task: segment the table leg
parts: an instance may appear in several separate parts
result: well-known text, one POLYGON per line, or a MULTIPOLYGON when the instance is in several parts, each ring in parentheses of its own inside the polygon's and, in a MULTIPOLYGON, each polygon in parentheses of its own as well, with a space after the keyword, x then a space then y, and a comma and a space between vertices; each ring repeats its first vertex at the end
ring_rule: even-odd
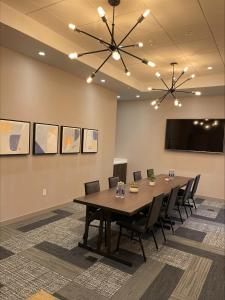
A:
POLYGON ((110 254, 111 252, 111 215, 110 211, 105 211, 104 214, 105 214, 106 222, 106 232, 107 248, 107 253, 110 254))
POLYGON ((88 236, 89 226, 89 208, 90 207, 86 206, 86 211, 85 226, 85 231, 83 237, 83 244, 86 245, 87 245, 88 236))

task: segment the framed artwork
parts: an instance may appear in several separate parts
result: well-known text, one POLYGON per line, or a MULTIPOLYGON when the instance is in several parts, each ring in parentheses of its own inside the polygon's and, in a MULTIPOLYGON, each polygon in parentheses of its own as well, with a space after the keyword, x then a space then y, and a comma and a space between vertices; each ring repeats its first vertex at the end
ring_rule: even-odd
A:
POLYGON ((62 126, 61 129, 61 138, 60 153, 63 154, 73 154, 78 153, 80 152, 81 134, 81 129, 77 127, 62 126))
POLYGON ((0 155, 26 155, 30 154, 30 122, 18 121, 14 120, 0 119, 0 155))
POLYGON ((98 130, 94 129, 89 129, 83 128, 82 131, 82 153, 97 153, 98 151, 98 130))
POLYGON ((34 123, 33 147, 33 154, 38 155, 53 154, 57 154, 58 152, 58 140, 59 126, 57 125, 38 123, 34 123))

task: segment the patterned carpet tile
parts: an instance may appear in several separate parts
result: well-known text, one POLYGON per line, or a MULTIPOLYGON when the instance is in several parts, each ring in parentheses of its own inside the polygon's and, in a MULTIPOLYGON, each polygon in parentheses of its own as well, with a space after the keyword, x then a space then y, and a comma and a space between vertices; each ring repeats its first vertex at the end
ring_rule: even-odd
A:
POLYGON ((207 217, 210 218, 215 219, 217 217, 218 213, 218 211, 213 210, 213 207, 211 210, 202 208, 198 208, 194 213, 194 215, 207 217))
POLYGON ((162 247, 160 251, 156 252, 151 255, 151 258, 167 264, 183 270, 187 269, 191 263, 193 259, 194 256, 192 254, 188 253, 172 248, 165 246, 163 247, 162 247))
POLYGON ((211 200, 204 200, 202 203, 202 205, 207 206, 208 206, 224 209, 225 207, 225 202, 221 201, 211 200))
POLYGON ((117 269, 104 264, 100 262, 95 263, 95 264, 79 275, 74 279, 74 282, 87 288, 88 289, 93 290, 101 295, 102 295, 109 298, 113 296, 122 286, 125 282, 131 278, 131 275, 121 271, 117 269))
POLYGON ((7 258, 15 253, 13 253, 13 252, 1 246, 0 247, 0 260, 3 259, 7 258))
POLYGON ((38 264, 26 258, 19 256, 15 255, 1 262, 0 267, 0 281, 5 285, 0 290, 0 299, 11 299, 8 294, 14 295, 12 299, 25 299, 29 296, 41 289, 43 289, 51 293, 56 292, 70 282, 70 280, 55 272, 51 271, 45 267, 38 264))
POLYGON ((196 230, 207 233, 214 232, 218 232, 216 231, 223 232, 225 235, 225 225, 223 224, 208 222, 202 221, 202 219, 200 223, 198 220, 197 222, 195 218, 190 218, 181 226, 183 227, 191 229, 196 230))
POLYGON ((187 238, 193 240, 197 241, 202 242, 204 238, 207 235, 205 234, 207 233, 196 230, 183 227, 180 227, 175 231, 176 235, 187 238))
POLYGON ((216 231, 218 232, 213 232, 207 233, 206 237, 204 238, 203 243, 207 244, 208 245, 223 249, 225 249, 225 233, 221 231, 216 231))

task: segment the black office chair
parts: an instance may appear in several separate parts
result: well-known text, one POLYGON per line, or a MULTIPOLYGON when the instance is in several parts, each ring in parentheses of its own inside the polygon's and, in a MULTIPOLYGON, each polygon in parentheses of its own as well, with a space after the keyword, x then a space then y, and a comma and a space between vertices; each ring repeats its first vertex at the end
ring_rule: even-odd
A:
POLYGON ((172 212, 175 206, 176 201, 178 196, 178 191, 179 193, 180 187, 178 186, 176 187, 171 189, 171 191, 167 200, 167 202, 165 206, 162 206, 160 214, 161 217, 163 222, 165 223, 169 223, 173 233, 174 233, 173 223, 171 218, 172 216, 172 212))
POLYGON ((133 171, 133 175, 134 181, 138 181, 142 179, 141 171, 135 171, 134 173, 133 171))
POLYGON ((180 216, 181 221, 183 224, 183 220, 181 214, 180 207, 182 206, 184 207, 187 218, 189 217, 187 210, 187 207, 189 207, 192 214, 191 204, 190 206, 190 204, 189 197, 191 189, 191 188, 193 184, 194 179, 190 179, 187 184, 182 196, 178 196, 176 203, 180 216))
MULTIPOLYGON (((96 227, 100 229, 101 224, 97 225, 91 224, 94 220, 98 220, 100 221, 103 217, 102 210, 99 208, 94 207, 90 206, 86 206, 86 211, 87 217, 88 219, 86 224, 87 228, 87 234, 86 239, 88 239, 88 235, 89 227, 96 227)), ((97 181, 88 182, 84 184, 85 188, 85 195, 89 195, 95 193, 100 192, 100 187, 99 180, 95 180, 97 181)))
POLYGON ((116 187, 118 182, 120 181, 119 178, 120 177, 109 177, 108 180, 109 184, 109 188, 111 188, 116 187))
MULTIPOLYGON (((197 175, 194 180, 194 184, 193 184, 192 188, 188 197, 189 201, 191 199, 194 205, 195 209, 197 209, 195 201, 195 196, 198 186, 200 180, 200 176, 202 175, 197 175)), ((184 190, 182 189, 180 189, 179 194, 181 197, 184 193, 184 190)))
POLYGON ((146 258, 144 249, 142 241, 142 235, 151 230, 153 237, 157 249, 158 251, 158 246, 154 232, 154 226, 158 220, 159 218, 164 239, 166 241, 165 235, 161 220, 159 217, 164 195, 165 194, 161 194, 161 195, 154 197, 153 201, 149 205, 149 211, 147 217, 145 217, 136 221, 130 222, 126 222, 120 221, 116 223, 120 226, 120 227, 118 239, 117 244, 117 251, 119 251, 119 248, 121 236, 122 235, 128 236, 124 234, 122 234, 122 228, 124 228, 128 230, 131 230, 132 238, 134 240, 138 241, 140 243, 143 255, 144 260, 146 263, 146 258), (138 240, 134 239, 133 238, 135 234, 138 236, 138 240))

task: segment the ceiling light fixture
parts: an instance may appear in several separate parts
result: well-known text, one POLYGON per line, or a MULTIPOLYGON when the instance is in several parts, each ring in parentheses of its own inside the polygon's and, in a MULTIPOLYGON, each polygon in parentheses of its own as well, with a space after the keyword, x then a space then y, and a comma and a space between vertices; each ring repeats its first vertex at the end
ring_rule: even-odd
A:
POLYGON ((140 95, 136 95, 136 98, 140 98, 140 95))
POLYGON ((45 56, 45 52, 41 51, 39 51, 38 54, 40 56, 45 56))
POLYGON ((110 37, 110 41, 108 42, 102 39, 82 30, 77 28, 75 24, 72 23, 68 24, 69 29, 73 30, 74 32, 81 33, 99 42, 104 48, 104 49, 87 52, 78 54, 75 52, 71 53, 68 55, 71 60, 76 59, 79 57, 92 54, 106 52, 109 54, 100 66, 88 77, 87 82, 91 83, 95 75, 104 65, 111 57, 117 61, 121 60, 126 75, 130 76, 131 73, 129 72, 122 55, 127 55, 132 57, 151 67, 155 67, 155 63, 144 58, 141 58, 132 53, 128 52, 126 48, 131 48, 135 47, 142 48, 144 43, 140 42, 133 44, 124 45, 124 42, 135 28, 141 23, 143 22, 146 17, 150 14, 150 9, 145 10, 143 14, 139 17, 135 24, 128 32, 123 38, 120 42, 115 40, 115 7, 120 4, 120 0, 108 0, 109 3, 113 8, 112 24, 111 27, 109 26, 104 9, 99 6, 97 10, 100 17, 105 24, 109 33, 110 37))
POLYGON ((191 92, 183 90, 177 89, 180 87, 184 84, 190 80, 195 78, 195 74, 193 74, 182 82, 180 82, 181 77, 188 71, 188 67, 185 67, 179 76, 175 77, 175 67, 177 64, 176 62, 172 62, 170 65, 172 66, 172 76, 171 83, 167 84, 161 76, 162 75, 158 72, 155 73, 155 76, 160 79, 166 88, 162 89, 151 88, 151 90, 164 92, 164 95, 152 106, 156 105, 158 110, 159 106, 168 95, 171 95, 174 99, 174 105, 179 107, 183 107, 181 101, 177 99, 176 94, 177 93, 182 93, 195 94, 196 96, 200 96, 202 92, 198 91, 193 91, 191 92))
POLYGON ((214 68, 210 66, 206 68, 209 70, 212 70, 214 68))
POLYGON ((101 79, 101 82, 104 83, 107 81, 105 79, 101 79))

